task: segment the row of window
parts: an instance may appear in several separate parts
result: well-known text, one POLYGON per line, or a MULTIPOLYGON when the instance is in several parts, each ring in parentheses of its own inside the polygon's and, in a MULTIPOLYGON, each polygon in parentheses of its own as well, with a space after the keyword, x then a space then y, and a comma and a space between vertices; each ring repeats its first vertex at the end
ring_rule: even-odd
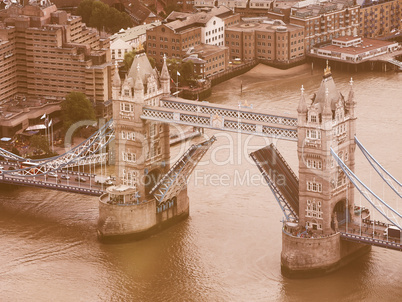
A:
POLYGON ((321 131, 319 130, 311 129, 307 129, 306 132, 306 137, 310 139, 321 139, 321 131))
POLYGON ((322 192, 322 184, 320 183, 318 183, 314 181, 307 181, 307 191, 316 192, 322 192))
POLYGON ((307 167, 310 168, 317 169, 321 170, 322 168, 322 161, 320 160, 315 160, 307 159, 306 164, 307 167))
POLYGON ((121 180, 123 185, 126 185, 132 187, 136 187, 138 180, 138 171, 134 171, 132 170, 126 171, 126 169, 123 169, 122 172, 121 180))
POLYGON ((129 131, 121 131, 121 138, 124 139, 135 141, 135 132, 129 131))
POLYGON ((135 153, 127 152, 122 152, 122 159, 124 162, 128 162, 135 163, 136 161, 136 155, 135 153))

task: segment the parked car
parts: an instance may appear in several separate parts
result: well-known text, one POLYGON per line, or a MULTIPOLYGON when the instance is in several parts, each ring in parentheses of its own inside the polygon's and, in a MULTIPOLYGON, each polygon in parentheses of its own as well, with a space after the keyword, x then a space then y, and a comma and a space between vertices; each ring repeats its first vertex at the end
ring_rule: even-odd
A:
POLYGON ((63 174, 60 176, 61 179, 68 180, 70 179, 70 176, 63 174))
POLYGON ((4 170, 4 166, 0 166, 0 170, 4 170))
POLYGON ((49 172, 48 175, 48 177, 56 178, 59 176, 54 172, 49 172))
POLYGON ((83 182, 86 182, 86 179, 83 177, 77 177, 76 176, 75 181, 83 182))

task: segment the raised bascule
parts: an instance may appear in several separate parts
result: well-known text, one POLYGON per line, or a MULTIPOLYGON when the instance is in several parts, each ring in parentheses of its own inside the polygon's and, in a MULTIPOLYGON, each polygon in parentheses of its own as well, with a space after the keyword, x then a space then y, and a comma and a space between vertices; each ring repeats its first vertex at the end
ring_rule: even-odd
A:
MULTIPOLYGON (((284 114, 263 113, 240 105, 236 108, 204 102, 192 101, 170 96, 170 78, 165 60, 160 74, 152 68, 145 55, 137 55, 126 78, 121 82, 116 66, 112 85, 113 97, 113 118, 84 143, 58 157, 34 162, 35 168, 2 171, 0 182, 10 184, 35 186, 99 196, 98 238, 103 241, 138 238, 146 236, 187 217, 190 205, 187 193, 187 180, 193 170, 214 142, 215 137, 190 147, 175 163, 171 163, 169 139, 169 123, 263 136, 297 142, 297 152, 299 161, 298 176, 293 172, 273 143, 249 154, 269 186, 283 212, 281 268, 284 275, 291 277, 315 276, 333 271, 375 246, 402 251, 401 238, 388 231, 394 228, 400 235, 402 215, 371 191, 355 174, 355 151, 358 146, 375 170, 401 199, 402 185, 376 161, 356 138, 356 123, 353 81, 350 81, 350 90, 345 96, 337 90, 329 66, 325 68, 322 82, 309 105, 302 86, 297 117, 284 114), (53 183, 43 181, 41 176, 70 167, 106 161, 105 148, 114 137, 115 144, 115 162, 116 184, 105 189, 53 183), (372 220, 368 209, 355 206, 354 200, 355 189, 382 215, 386 222, 372 220), (286 181, 278 183, 279 175, 286 181)), ((1 149, 0 155, 11 163, 27 160, 1 149)))

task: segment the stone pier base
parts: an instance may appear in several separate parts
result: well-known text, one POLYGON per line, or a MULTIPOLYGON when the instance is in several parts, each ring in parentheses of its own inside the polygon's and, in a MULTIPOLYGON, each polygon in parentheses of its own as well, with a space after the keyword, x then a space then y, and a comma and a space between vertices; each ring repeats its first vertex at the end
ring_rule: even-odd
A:
POLYGON ((283 230, 282 237, 281 270, 283 275, 290 278, 306 278, 315 277, 327 274, 336 270, 352 261, 361 255, 371 250, 371 246, 362 244, 345 241, 341 240, 339 233, 321 238, 302 238, 293 236, 283 230))
POLYGON ((189 216, 189 199, 187 195, 187 189, 180 192, 176 197, 176 203, 171 207, 163 211, 157 212, 157 207, 155 199, 138 204, 112 204, 107 202, 109 196, 101 196, 99 203, 99 210, 98 227, 97 231, 99 240, 106 243, 109 242, 138 240, 149 236, 162 230, 186 218, 189 216))

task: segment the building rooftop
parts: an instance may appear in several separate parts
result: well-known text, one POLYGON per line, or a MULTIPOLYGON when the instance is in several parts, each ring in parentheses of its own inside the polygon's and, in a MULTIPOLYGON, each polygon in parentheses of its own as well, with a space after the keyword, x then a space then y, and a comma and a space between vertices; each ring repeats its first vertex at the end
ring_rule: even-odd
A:
POLYGON ((228 30, 233 31, 240 31, 238 32, 250 31, 250 32, 258 30, 259 31, 271 31, 273 32, 278 30, 282 31, 300 29, 301 26, 290 24, 286 24, 281 20, 267 20, 265 16, 262 18, 247 18, 243 19, 239 24, 231 26, 228 30), (244 20, 249 21, 251 22, 245 22, 244 20))
POLYGON ((342 53, 357 55, 361 54, 384 47, 394 44, 394 42, 391 42, 380 40, 365 38, 345 36, 333 39, 333 43, 337 41, 342 42, 353 41, 354 45, 348 47, 331 44, 326 46, 320 47, 321 50, 334 51, 342 53))
POLYGON ((110 37, 112 41, 119 39, 123 40, 124 42, 128 42, 133 40, 139 36, 147 34, 146 33, 146 31, 154 27, 161 25, 160 21, 156 22, 137 26, 130 28, 125 29, 121 29, 121 30, 110 37))
POLYGON ((198 54, 202 57, 204 57, 212 55, 217 52, 222 51, 222 49, 226 49, 228 47, 220 46, 205 44, 200 44, 195 46, 194 47, 194 48, 189 50, 188 53, 189 54, 198 54))

